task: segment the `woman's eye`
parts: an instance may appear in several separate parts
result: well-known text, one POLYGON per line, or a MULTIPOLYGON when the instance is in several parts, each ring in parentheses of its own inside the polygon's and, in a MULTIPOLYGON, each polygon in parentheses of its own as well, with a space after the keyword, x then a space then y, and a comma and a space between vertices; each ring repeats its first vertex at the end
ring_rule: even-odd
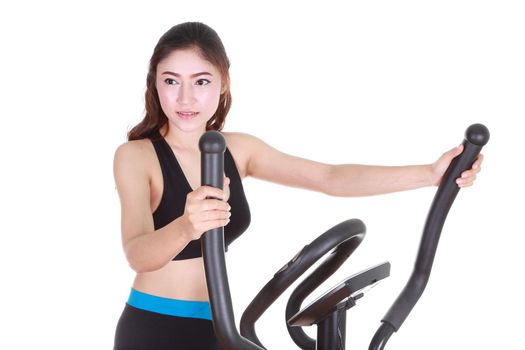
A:
POLYGON ((171 85, 173 85, 178 84, 176 80, 169 78, 167 78, 164 80, 166 84, 171 85))
POLYGON ((200 79, 198 80, 197 80, 196 84, 199 85, 209 85, 207 84, 211 83, 211 81, 207 79, 200 79))

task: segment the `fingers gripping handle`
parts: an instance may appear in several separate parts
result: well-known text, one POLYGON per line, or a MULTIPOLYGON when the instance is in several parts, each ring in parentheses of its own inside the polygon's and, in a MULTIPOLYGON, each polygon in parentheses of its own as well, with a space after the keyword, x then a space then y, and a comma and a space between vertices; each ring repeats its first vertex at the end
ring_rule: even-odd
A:
POLYGON ((464 149, 462 153, 452 161, 449 167, 443 177, 440 188, 451 186, 451 182, 455 183, 455 180, 460 176, 463 171, 470 169, 480 153, 483 146, 489 141, 490 135, 489 130, 482 124, 474 124, 467 128, 465 134, 465 138, 463 142, 464 149))
MULTIPOLYGON (((221 345, 224 349, 263 350, 241 336, 236 329, 225 261, 224 228, 220 227, 206 232, 202 238, 202 250, 207 284, 212 314, 214 330, 221 345)), ((222 189, 224 178, 224 153, 227 146, 222 135, 216 131, 207 131, 198 142, 201 153, 201 184, 222 189)))
POLYGON ((427 217, 413 272, 405 287, 383 319, 382 324, 376 333, 370 345, 369 350, 378 350, 383 349, 391 335, 399 329, 421 296, 429 279, 441 232, 447 215, 459 190, 456 180, 462 172, 471 168, 482 148, 488 142, 490 135, 488 130, 483 124, 475 124, 466 129, 463 152, 453 160, 444 175, 434 198, 427 217))

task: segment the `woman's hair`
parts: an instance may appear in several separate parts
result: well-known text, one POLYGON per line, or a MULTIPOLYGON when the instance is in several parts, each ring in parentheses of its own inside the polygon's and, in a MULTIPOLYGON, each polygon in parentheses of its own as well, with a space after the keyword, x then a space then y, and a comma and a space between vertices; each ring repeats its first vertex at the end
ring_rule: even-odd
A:
POLYGON ((225 119, 231 105, 231 100, 229 70, 230 63, 221 40, 215 30, 202 23, 196 22, 187 22, 176 25, 167 31, 159 40, 151 57, 147 77, 147 86, 145 96, 145 115, 143 120, 128 132, 128 140, 134 140, 153 137, 169 121, 161 107, 156 86, 156 76, 158 64, 176 50, 189 49, 197 49, 202 57, 218 69, 222 78, 222 91, 217 109, 206 125, 206 130, 220 130, 224 127, 225 119))

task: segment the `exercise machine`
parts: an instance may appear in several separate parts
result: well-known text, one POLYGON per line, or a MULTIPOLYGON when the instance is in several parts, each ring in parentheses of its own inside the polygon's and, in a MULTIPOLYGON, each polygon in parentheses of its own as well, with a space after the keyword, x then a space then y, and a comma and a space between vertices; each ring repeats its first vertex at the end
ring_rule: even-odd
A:
MULTIPOLYGON (((329 290, 307 306, 301 309, 301 302, 340 267, 359 245, 365 236, 365 224, 357 219, 351 219, 334 226, 302 249, 278 271, 250 303, 241 317, 240 332, 236 329, 226 267, 223 228, 212 229, 202 236, 202 248, 214 329, 223 349, 240 350, 265 350, 255 331, 255 323, 273 302, 310 267, 326 255, 325 260, 292 291, 286 308, 287 330, 299 349, 320 350, 344 350, 346 338, 346 311, 355 305, 369 287, 390 275, 390 265, 387 261, 350 276, 329 290), (317 336, 314 340, 303 331, 301 327, 317 325, 317 336)), ((490 137, 488 129, 483 124, 474 124, 466 129, 463 152, 451 162, 434 196, 425 224, 413 271, 406 285, 384 317, 369 346, 369 350, 382 350, 393 333, 397 332, 421 296, 428 282, 441 233, 446 217, 459 191, 455 181, 463 171, 469 169, 490 137)), ((225 139, 219 132, 207 131, 198 142, 201 152, 201 183, 223 189, 225 139)))

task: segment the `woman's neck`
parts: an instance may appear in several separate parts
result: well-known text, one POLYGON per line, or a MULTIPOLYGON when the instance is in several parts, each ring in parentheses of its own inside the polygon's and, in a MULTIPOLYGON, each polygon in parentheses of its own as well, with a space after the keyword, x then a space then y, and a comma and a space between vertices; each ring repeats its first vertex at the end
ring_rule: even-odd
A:
MULTIPOLYGON (((166 135, 165 136, 166 141, 173 147, 180 150, 194 152, 199 150, 199 140, 201 136, 206 132, 205 127, 201 130, 189 131, 182 131, 178 129, 174 126, 170 126, 166 135)), ((165 129, 163 127, 163 130, 162 135, 165 129)))

